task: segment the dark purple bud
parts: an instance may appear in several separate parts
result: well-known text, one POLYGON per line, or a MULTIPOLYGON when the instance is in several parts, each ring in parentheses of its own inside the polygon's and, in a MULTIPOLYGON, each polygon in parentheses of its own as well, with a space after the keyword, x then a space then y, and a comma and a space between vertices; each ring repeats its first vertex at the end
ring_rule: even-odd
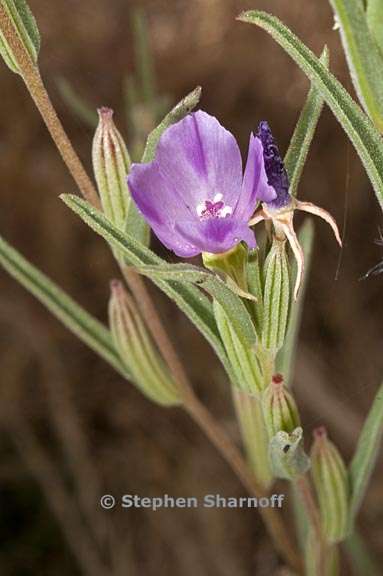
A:
POLYGON ((276 193, 276 198, 267 204, 274 209, 278 209, 282 208, 290 203, 289 184, 288 176, 278 148, 275 142, 268 124, 267 121, 261 121, 259 125, 257 133, 257 137, 261 140, 263 147, 263 154, 265 169, 269 185, 273 187, 276 193))

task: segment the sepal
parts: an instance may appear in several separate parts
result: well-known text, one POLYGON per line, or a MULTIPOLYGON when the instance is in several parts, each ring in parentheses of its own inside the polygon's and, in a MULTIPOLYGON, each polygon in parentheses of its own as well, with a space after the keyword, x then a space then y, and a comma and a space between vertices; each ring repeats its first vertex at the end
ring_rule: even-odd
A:
POLYGON ((301 475, 307 472, 310 466, 310 461, 303 448, 303 432, 301 427, 297 427, 291 434, 283 431, 278 432, 270 441, 269 450, 269 454, 272 470, 276 477, 293 481, 301 475))

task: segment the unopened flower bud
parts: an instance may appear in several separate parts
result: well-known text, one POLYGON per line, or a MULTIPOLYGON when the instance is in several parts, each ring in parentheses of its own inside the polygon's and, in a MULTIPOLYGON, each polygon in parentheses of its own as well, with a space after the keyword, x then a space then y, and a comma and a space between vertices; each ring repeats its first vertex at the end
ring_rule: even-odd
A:
MULTIPOLYGON (((32 61, 36 64, 40 48, 40 36, 35 19, 25 0, 0 0, 0 10, 6 13, 10 20, 10 22, 14 29, 14 33, 18 35, 25 50, 32 61)), ((0 52, 5 62, 12 71, 16 73, 21 74, 18 62, 18 58, 14 53, 7 40, 10 29, 6 30, 0 29, 0 52)))
POLYGON ((290 480, 294 480, 308 470, 310 466, 310 461, 303 448, 303 433, 302 428, 298 427, 290 434, 283 431, 278 432, 270 441, 269 448, 269 453, 272 470, 275 477, 290 480))
POLYGON ((323 530, 327 540, 331 543, 339 542, 345 538, 347 534, 348 518, 348 501, 349 491, 347 471, 345 465, 339 452, 335 446, 328 438, 325 428, 321 427, 314 431, 314 442, 311 453, 312 467, 312 475, 318 497, 323 530))
POLYGON ((262 403, 265 422, 270 439, 280 431, 290 433, 300 425, 300 419, 298 409, 295 401, 290 391, 284 385, 282 374, 275 374, 272 378, 271 383, 263 394, 262 403))
POLYGON ((175 383, 169 370, 156 350, 144 324, 132 300, 124 288, 121 282, 114 280, 111 284, 111 296, 109 304, 109 322, 114 342, 122 360, 127 366, 133 376, 134 384, 149 398, 160 405, 167 406, 180 404, 181 400, 175 383))
POLYGON ((272 245, 265 262, 264 269, 264 288, 263 311, 262 343, 265 348, 276 353, 283 345, 287 329, 290 298, 290 288, 289 267, 288 258, 286 250, 286 241, 274 237, 272 245))
POLYGON ((127 176, 130 166, 130 158, 124 141, 113 120, 113 111, 108 108, 101 108, 99 111, 99 123, 93 141, 92 156, 94 172, 103 210, 107 218, 116 226, 122 230, 125 226, 129 204, 131 200, 128 189, 127 182, 127 176))

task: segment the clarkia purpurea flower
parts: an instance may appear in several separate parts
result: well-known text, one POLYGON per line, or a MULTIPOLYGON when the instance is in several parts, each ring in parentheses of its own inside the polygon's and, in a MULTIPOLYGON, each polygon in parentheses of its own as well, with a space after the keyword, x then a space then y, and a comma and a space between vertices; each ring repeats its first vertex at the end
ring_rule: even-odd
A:
POLYGON ((251 249, 256 246, 255 236, 248 224, 259 201, 271 201, 275 196, 274 189, 268 184, 263 157, 262 141, 251 134, 246 166, 243 174, 240 151, 234 136, 213 117, 202 111, 189 115, 166 130, 159 142, 154 161, 147 164, 134 164, 128 178, 129 189, 139 209, 163 244, 181 257, 191 257, 204 252, 218 254, 226 252, 243 240, 251 249))
POLYGON ((275 235, 281 239, 287 238, 297 263, 297 274, 294 292, 294 299, 296 299, 302 280, 304 269, 304 258, 303 251, 298 241, 293 225, 294 210, 299 210, 319 216, 330 225, 340 246, 342 243, 337 225, 333 217, 325 210, 309 202, 300 201, 289 194, 289 179, 282 159, 267 122, 263 120, 258 127, 257 138, 262 142, 264 163, 268 184, 273 188, 274 196, 270 199, 262 200, 261 207, 250 221, 251 226, 268 219, 273 223, 275 235))
POLYGON ((340 235, 335 221, 329 213, 311 203, 299 201, 289 193, 289 179, 282 159, 267 122, 261 122, 256 135, 251 134, 246 165, 243 173, 240 151, 234 136, 213 117, 202 110, 189 115, 166 130, 160 139, 154 160, 146 164, 134 164, 128 177, 130 191, 139 209, 163 244, 179 256, 187 258, 203 253, 223 254, 243 240, 250 248, 255 248, 256 242, 252 226, 263 220, 272 220, 275 235, 281 239, 287 238, 297 262, 297 276, 294 294, 296 300, 303 275, 304 265, 303 252, 293 227, 293 216, 296 209, 318 215, 331 226, 338 242, 341 246, 340 235), (260 209, 254 214, 257 204, 261 203, 260 209))

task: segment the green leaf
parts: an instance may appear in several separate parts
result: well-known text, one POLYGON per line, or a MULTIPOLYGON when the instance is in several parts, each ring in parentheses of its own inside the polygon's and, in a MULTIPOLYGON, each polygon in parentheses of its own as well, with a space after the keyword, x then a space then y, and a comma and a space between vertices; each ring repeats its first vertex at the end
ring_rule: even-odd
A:
POLYGON ((98 121, 98 116, 96 111, 88 102, 77 93, 70 82, 65 77, 59 77, 57 80, 57 86, 61 96, 65 103, 76 116, 87 126, 93 129, 97 127, 98 121))
POLYGON ((155 78, 154 70, 147 26, 147 19, 144 10, 138 7, 133 12, 133 17, 132 21, 133 25, 135 61, 135 69, 138 77, 141 94, 143 102, 153 110, 155 106, 156 95, 155 78))
POLYGON ((145 275, 153 280, 155 279, 176 280, 182 283, 194 284, 208 292, 222 307, 240 339, 250 347, 255 346, 257 337, 251 318, 243 302, 223 280, 218 275, 196 266, 182 263, 178 264, 169 264, 150 266, 140 266, 134 268, 140 273, 145 275))
POLYGON ((164 131, 173 124, 181 120, 195 108, 199 102, 201 95, 202 87, 197 87, 187 95, 168 113, 160 124, 150 134, 148 138, 142 159, 142 163, 146 163, 151 161, 154 159, 157 146, 160 138, 164 131))
POLYGON ((130 380, 130 374, 122 363, 112 341, 111 334, 107 328, 82 308, 55 284, 29 262, 3 239, 0 236, 0 263, 6 271, 31 293, 57 318, 73 333, 110 364, 121 374, 126 378, 130 380))
POLYGON ((361 103, 379 130, 383 131, 383 59, 375 42, 371 35, 368 27, 363 5, 361 0, 329 0, 340 26, 341 38, 354 86, 361 103))
POLYGON ((383 208, 383 144, 379 133, 368 118, 340 83, 326 68, 312 52, 284 25, 276 18, 264 12, 256 11, 250 11, 243 14, 238 18, 242 21, 258 25, 270 33, 273 38, 279 43, 301 68, 312 82, 318 89, 349 137, 364 165, 375 191, 379 203, 383 208))
POLYGON ((383 429, 383 383, 377 393, 367 418, 364 424, 358 440, 356 450, 350 465, 349 472, 351 491, 350 509, 351 523, 355 521, 355 517, 360 507, 365 493, 378 456, 383 429))
MULTIPOLYGON (((222 343, 215 321, 211 302, 201 291, 194 286, 175 281, 166 281, 156 278, 153 282, 174 301, 206 338, 217 354, 224 366, 230 378, 235 379, 222 343)), ((69 195, 61 195, 62 200, 87 224, 110 244, 124 255, 128 264, 136 267, 150 265, 166 264, 167 263, 150 250, 130 236, 122 233, 114 226, 97 210, 87 202, 75 196, 69 195)))
POLYGON ((367 11, 366 15, 367 19, 367 23, 371 33, 383 56, 383 4, 382 0, 368 0, 367 5, 367 11))
MULTIPOLYGON (((298 336, 301 323, 302 312, 306 288, 310 270, 314 235, 314 228, 312 220, 307 218, 304 222, 299 232, 298 237, 299 242, 302 247, 304 253, 305 267, 302 283, 297 301, 292 305, 285 342, 277 357, 277 371, 282 373, 284 377, 284 381, 286 386, 290 385, 294 368, 298 336)), ((294 277, 294 273, 291 275, 294 277)))
MULTIPOLYGON (((37 63, 40 46, 40 34, 34 17, 28 5, 25 0, 0 0, 2 6, 7 13, 26 51, 34 63, 37 63)), ((0 31, 0 52, 6 63, 13 72, 20 74, 18 63, 1 30, 0 31)))
MULTIPOLYGON (((298 187, 306 160, 324 104, 323 97, 315 86, 312 86, 309 92, 304 106, 302 110, 290 142, 290 144, 284 160, 290 183, 290 195, 296 196, 298 187)), ((327 47, 324 47, 320 60, 328 69, 329 61, 329 53, 327 47)))

